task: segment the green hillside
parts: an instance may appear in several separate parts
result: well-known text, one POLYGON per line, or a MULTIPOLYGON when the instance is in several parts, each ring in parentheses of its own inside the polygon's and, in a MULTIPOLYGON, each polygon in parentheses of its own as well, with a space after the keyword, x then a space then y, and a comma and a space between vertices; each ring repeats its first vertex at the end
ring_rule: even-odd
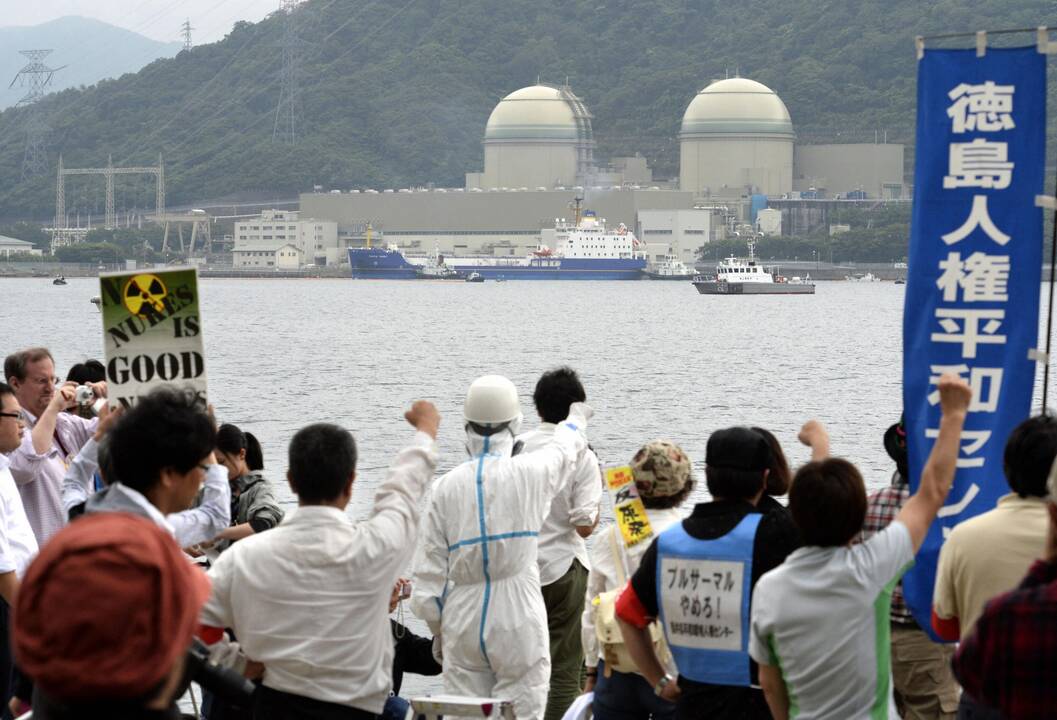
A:
MULTIPOLYGON (((52 129, 52 165, 61 150, 67 167, 102 165, 110 152, 116 164, 151 163, 164 152, 170 205, 249 191, 296 193, 317 184, 329 187, 399 187, 413 184, 462 185, 464 172, 481 169, 481 137, 489 112, 502 95, 536 81, 569 82, 594 114, 599 158, 642 151, 660 178, 678 174, 678 127, 687 102, 710 80, 737 71, 773 87, 787 103, 801 142, 873 140, 876 131, 887 131, 888 141, 913 142, 915 67, 912 37, 919 34, 1057 23, 1051 0, 984 2, 893 0, 885 3, 788 0, 745 0, 735 3, 700 0, 309 0, 293 15, 304 43, 302 140, 294 147, 271 142, 279 86, 281 18, 237 25, 224 41, 154 62, 136 74, 51 96, 42 103, 52 129)), ((0 112, 0 218, 46 217, 54 210, 54 177, 19 182, 23 150, 22 111, 0 112)), ((66 204, 71 211, 102 213, 101 180, 94 186, 71 181, 66 204)), ((118 207, 151 207, 153 189, 125 179, 118 186, 118 207)))

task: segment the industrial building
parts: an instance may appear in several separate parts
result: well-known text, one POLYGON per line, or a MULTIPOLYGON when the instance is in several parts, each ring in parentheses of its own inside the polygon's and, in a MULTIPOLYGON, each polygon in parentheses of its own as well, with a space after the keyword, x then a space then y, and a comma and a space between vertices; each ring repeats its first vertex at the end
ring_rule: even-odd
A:
POLYGON ((739 197, 749 194, 782 195, 793 190, 793 146, 795 135, 789 113, 785 105, 774 91, 758 82, 745 78, 731 78, 713 82, 699 92, 689 104, 684 114, 680 134, 680 188, 702 196, 739 197))
POLYGON ((259 270, 296 270, 302 267, 304 255, 300 247, 291 243, 286 243, 277 247, 272 244, 256 245, 246 245, 236 248, 232 251, 233 263, 234 268, 242 270, 252 269, 259 270))
MULTIPOLYGON (((262 257, 261 253, 276 252, 289 243, 299 250, 299 261, 327 265, 343 261, 344 250, 338 247, 337 236, 337 223, 332 219, 318 219, 314 217, 300 219, 300 214, 295 211, 269 210, 255 218, 234 223, 234 239, 233 256, 237 267, 240 259, 255 265, 262 257)), ((289 263, 289 256, 283 256, 284 262, 289 263)))
MULTIPOLYGON (((699 248, 742 224, 756 225, 759 212, 771 206, 762 216, 759 229, 773 235, 820 219, 799 210, 800 199, 813 205, 838 196, 847 202, 869 198, 895 199, 905 197, 902 144, 795 145, 795 127, 785 104, 773 90, 754 80, 738 77, 711 82, 688 101, 680 131, 680 171, 678 183, 654 182, 652 172, 642 156, 612 158, 604 164, 595 161, 594 116, 570 87, 538 83, 503 96, 490 114, 482 141, 484 170, 466 173, 465 188, 418 188, 314 192, 300 195, 301 215, 331 222, 321 246, 318 237, 299 241, 306 262, 331 263, 343 261, 346 248, 365 245, 369 233, 374 243, 394 245, 411 253, 473 254, 524 256, 546 243, 557 220, 571 218, 573 200, 578 197, 610 225, 626 224, 646 246, 652 263, 668 253, 692 263, 699 248)), ((264 240, 264 220, 236 227, 236 245, 259 246, 264 240)))

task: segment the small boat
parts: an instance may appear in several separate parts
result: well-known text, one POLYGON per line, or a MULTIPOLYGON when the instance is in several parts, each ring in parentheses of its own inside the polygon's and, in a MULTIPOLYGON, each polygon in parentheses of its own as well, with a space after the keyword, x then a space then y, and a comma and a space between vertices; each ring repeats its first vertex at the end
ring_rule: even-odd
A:
POLYGON ((693 284, 700 294, 711 295, 805 294, 815 294, 815 285, 809 280, 791 281, 757 263, 754 252, 756 245, 755 238, 749 237, 748 244, 749 256, 747 261, 732 256, 718 263, 714 279, 699 278, 694 280, 693 284))
POLYGON ((53 279, 53 285, 66 285, 67 282, 63 275, 59 275, 53 279))
POLYGON ((901 285, 905 285, 907 281, 903 278, 897 278, 894 282, 894 284, 901 285))
POLYGON ((470 272, 465 278, 465 282, 472 283, 484 283, 484 277, 480 273, 476 272, 470 272))
POLYGON ((98 308, 96 309, 101 311, 101 296, 94 296, 90 298, 90 302, 98 308))
POLYGON ((879 282, 882 280, 869 272, 864 274, 848 275, 845 276, 845 280, 849 282, 879 282))
POLYGON ((421 279, 446 280, 456 280, 462 278, 456 271, 445 264, 444 257, 436 246, 434 251, 427 256, 425 263, 416 270, 416 278, 421 279))
POLYGON ((696 275, 696 271, 688 266, 672 254, 668 254, 661 263, 650 266, 643 271, 644 276, 652 280, 688 280, 693 279, 696 275))

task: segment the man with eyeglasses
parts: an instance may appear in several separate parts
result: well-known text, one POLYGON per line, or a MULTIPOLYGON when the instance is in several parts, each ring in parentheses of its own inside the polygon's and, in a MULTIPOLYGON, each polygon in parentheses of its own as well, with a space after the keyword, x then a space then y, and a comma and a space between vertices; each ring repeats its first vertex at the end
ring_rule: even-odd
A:
POLYGON ((23 507, 21 498, 9 468, 6 455, 19 447, 22 441, 23 424, 21 407, 13 389, 6 383, 0 381, 0 699, 1 707, 6 707, 9 699, 12 676, 12 661, 9 639, 9 611, 14 602, 21 577, 38 550, 37 542, 23 507))
MULTIPOLYGON (((18 351, 6 357, 4 364, 4 377, 12 388, 23 411, 26 427, 22 432, 21 442, 9 456, 11 474, 18 486, 27 516, 38 543, 42 544, 66 524, 67 515, 62 504, 61 489, 66 467, 96 430, 97 419, 87 420, 63 411, 76 405, 73 384, 58 386, 53 358, 47 348, 37 347, 18 351)), ((105 382, 93 386, 99 396, 106 396, 105 382)))

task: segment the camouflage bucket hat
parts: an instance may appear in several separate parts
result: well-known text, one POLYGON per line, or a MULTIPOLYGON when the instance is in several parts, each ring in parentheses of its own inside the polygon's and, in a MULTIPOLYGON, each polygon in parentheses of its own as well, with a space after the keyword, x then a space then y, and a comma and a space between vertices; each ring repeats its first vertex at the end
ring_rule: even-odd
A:
POLYGON ((647 497, 669 497, 677 494, 685 487, 691 476, 691 462, 686 453, 676 444, 663 440, 655 440, 642 447, 632 460, 631 465, 636 486, 641 495, 647 497))

